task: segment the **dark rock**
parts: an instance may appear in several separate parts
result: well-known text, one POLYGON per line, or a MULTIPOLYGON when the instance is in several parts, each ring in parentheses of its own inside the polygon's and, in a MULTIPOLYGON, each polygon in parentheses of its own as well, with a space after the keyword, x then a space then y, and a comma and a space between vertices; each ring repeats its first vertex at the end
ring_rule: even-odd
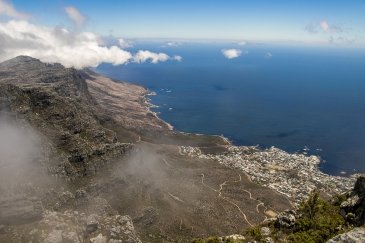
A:
POLYGON ((86 232, 90 234, 91 233, 97 230, 98 228, 98 224, 96 223, 91 223, 87 225, 85 231, 86 229, 86 232))
POLYGON ((277 215, 275 223, 276 227, 281 228, 290 228, 294 226, 296 221, 296 215, 294 211, 292 210, 286 210, 278 215, 277 215))
POLYGON ((363 177, 359 177, 356 182, 354 187, 353 192, 360 197, 364 197, 365 195, 365 177, 361 176, 363 177))
POLYGON ((85 229, 88 234, 95 232, 98 228, 99 227, 99 223, 98 220, 97 215, 93 214, 89 216, 86 221, 86 229, 85 229))
POLYGON ((85 161, 85 156, 81 154, 75 154, 71 155, 68 159, 71 163, 80 163, 85 161))

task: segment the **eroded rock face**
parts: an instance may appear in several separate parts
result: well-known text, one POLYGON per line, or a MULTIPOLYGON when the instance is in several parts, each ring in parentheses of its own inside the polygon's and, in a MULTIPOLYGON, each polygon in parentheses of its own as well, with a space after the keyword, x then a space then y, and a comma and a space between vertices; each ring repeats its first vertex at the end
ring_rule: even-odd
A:
POLYGON ((19 118, 27 121, 31 126, 49 139, 51 143, 49 150, 53 149, 54 153, 50 156, 49 161, 55 161, 55 164, 48 164, 48 170, 57 175, 72 178, 93 174, 111 158, 125 153, 129 147, 128 143, 133 141, 133 138, 126 138, 124 142, 118 140, 114 131, 101 124, 112 119, 102 112, 98 104, 89 92, 87 84, 80 71, 70 68, 65 68, 59 64, 47 64, 30 57, 21 56, 0 64, 0 110, 7 110, 19 118))
POLYGON ((326 242, 328 243, 360 243, 365 242, 365 228, 363 227, 358 227, 360 228, 356 228, 346 233, 342 234, 339 235, 326 242))

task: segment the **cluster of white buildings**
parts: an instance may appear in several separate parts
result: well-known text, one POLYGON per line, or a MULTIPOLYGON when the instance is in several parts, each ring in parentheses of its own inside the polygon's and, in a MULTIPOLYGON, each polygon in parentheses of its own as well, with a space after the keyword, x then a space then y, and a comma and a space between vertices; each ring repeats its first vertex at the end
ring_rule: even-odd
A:
POLYGON ((356 175, 349 177, 332 176, 321 172, 318 167, 320 162, 320 158, 316 156, 311 156, 297 153, 291 154, 277 148, 273 147, 263 150, 253 146, 228 146, 228 152, 220 154, 203 154, 199 148, 193 147, 180 147, 181 153, 189 156, 215 160, 224 165, 233 168, 239 169, 243 171, 250 177, 252 181, 270 188, 280 193, 285 195, 296 204, 300 203, 304 199, 308 196, 311 191, 316 188, 321 190, 331 195, 347 192, 352 189, 356 180, 356 175))

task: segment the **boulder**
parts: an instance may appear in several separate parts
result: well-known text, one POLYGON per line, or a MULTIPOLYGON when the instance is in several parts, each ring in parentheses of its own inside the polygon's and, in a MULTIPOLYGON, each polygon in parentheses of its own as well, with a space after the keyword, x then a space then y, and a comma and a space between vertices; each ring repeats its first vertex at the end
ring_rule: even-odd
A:
POLYGON ((344 243, 360 243, 365 242, 365 228, 363 227, 358 227, 360 228, 355 228, 352 230, 346 233, 338 235, 331 239, 326 242, 328 243, 335 243, 339 242, 344 243))
POLYGON ((358 203, 359 199, 360 199, 358 195, 354 195, 354 196, 349 197, 346 201, 342 202, 340 206, 342 208, 346 208, 353 207, 358 203))
POLYGON ((245 237, 243 235, 235 234, 231 234, 233 235, 226 236, 220 239, 228 242, 231 240, 236 241, 241 241, 245 240, 245 237))
POLYGON ((261 230, 261 235, 264 236, 269 236, 271 233, 271 231, 269 227, 262 227, 261 230))
POLYGON ((99 226, 99 223, 97 217, 98 219, 97 215, 93 214, 89 216, 88 217, 86 221, 86 229, 85 229, 88 234, 89 232, 89 234, 97 230, 99 226))
POLYGON ((296 219, 295 212, 292 210, 286 210, 278 215, 277 215, 275 223, 278 228, 290 228, 294 226, 295 225, 296 219))
POLYGON ((270 237, 266 237, 263 241, 263 242, 268 243, 274 243, 275 241, 270 237))

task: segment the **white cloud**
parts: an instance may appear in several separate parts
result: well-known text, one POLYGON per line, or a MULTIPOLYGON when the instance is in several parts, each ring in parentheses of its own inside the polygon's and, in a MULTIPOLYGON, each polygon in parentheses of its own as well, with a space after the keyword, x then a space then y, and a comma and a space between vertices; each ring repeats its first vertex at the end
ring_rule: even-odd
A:
POLYGON ((340 25, 333 24, 326 20, 322 20, 322 21, 311 23, 308 24, 305 28, 306 31, 311 34, 321 35, 328 40, 329 43, 334 44, 350 44, 354 43, 356 39, 351 32, 351 28, 346 28, 340 25))
POLYGON ((70 19, 78 26, 80 27, 83 26, 86 20, 86 19, 81 13, 79 10, 72 6, 67 6, 69 7, 65 7, 65 11, 70 19))
POLYGON ((224 49, 223 48, 222 53, 226 58, 231 59, 239 57, 242 53, 243 52, 239 49, 224 49))
POLYGON ((133 47, 133 43, 131 41, 121 38, 119 38, 118 41, 120 47, 123 48, 129 48, 133 47))
POLYGON ((242 42, 238 42, 237 44, 242 46, 247 45, 247 42, 245 41, 240 41, 242 42))
POLYGON ((266 58, 270 58, 273 57, 272 53, 271 52, 267 52, 265 55, 266 58))
MULTIPOLYGON (((121 39, 109 40, 113 37, 107 37, 109 44, 105 44, 105 39, 96 34, 89 32, 70 31, 69 29, 61 27, 47 27, 33 24, 25 20, 15 20, 15 18, 24 18, 28 16, 18 12, 12 5, 0 0, 0 16, 3 15, 13 19, 5 22, 0 22, 0 62, 20 55, 25 55, 40 59, 41 61, 51 63, 60 63, 66 67, 84 68, 85 67, 95 67, 102 63, 109 63, 115 65, 121 65, 132 61, 139 63, 149 61, 153 63, 168 61, 168 60, 179 61, 183 59, 179 56, 171 57, 164 53, 155 53, 148 51, 139 51, 134 55, 130 52, 123 50, 123 48, 131 47, 132 42, 121 39)), ((77 26, 83 25, 85 21, 85 17, 74 7, 68 7, 64 9, 77 26)))
POLYGON ((147 50, 139 50, 135 55, 133 59, 134 59, 134 62, 141 63, 143 63, 147 61, 151 61, 150 62, 155 64, 159 62, 164 62, 170 59, 170 58, 167 54, 163 53, 154 53, 147 50))
POLYGON ((182 61, 182 57, 177 55, 173 57, 173 60, 180 62, 182 61))
POLYGON ((319 23, 319 24, 322 29, 323 30, 327 32, 330 28, 330 27, 327 21, 324 20, 319 23))
POLYGON ((314 23, 309 23, 305 28, 306 31, 313 34, 323 33, 324 34, 336 34, 344 32, 343 28, 340 26, 339 25, 331 24, 326 20, 322 20, 322 21, 314 23))
POLYGON ((166 45, 172 47, 177 47, 181 45, 181 43, 179 42, 167 42, 166 45))
POLYGON ((27 14, 23 13, 20 12, 15 9, 10 3, 6 2, 7 1, 0 0, 0 16, 3 15, 8 17, 22 19, 27 19, 29 16, 27 14))
POLYGON ((110 63, 114 65, 124 64, 131 61, 140 62, 150 61, 154 63, 170 60, 178 60, 163 53, 155 53, 148 51, 139 51, 135 56, 131 53, 122 49, 116 45, 108 47, 102 45, 102 38, 95 34, 90 32, 74 32, 64 28, 57 27, 53 28, 35 25, 23 20, 11 20, 7 22, 0 22, 0 38, 1 42, 0 49, 0 62, 20 55, 28 55, 39 59, 44 62, 54 63, 57 62, 62 64, 67 67, 83 68, 86 67, 94 67, 102 63, 110 63))
POLYGON ((164 53, 157 53, 151 52, 147 50, 140 50, 134 55, 133 60, 134 62, 139 63, 143 63, 149 61, 155 64, 159 62, 163 62, 171 60, 180 62, 183 58, 180 56, 176 55, 172 57, 164 53))

